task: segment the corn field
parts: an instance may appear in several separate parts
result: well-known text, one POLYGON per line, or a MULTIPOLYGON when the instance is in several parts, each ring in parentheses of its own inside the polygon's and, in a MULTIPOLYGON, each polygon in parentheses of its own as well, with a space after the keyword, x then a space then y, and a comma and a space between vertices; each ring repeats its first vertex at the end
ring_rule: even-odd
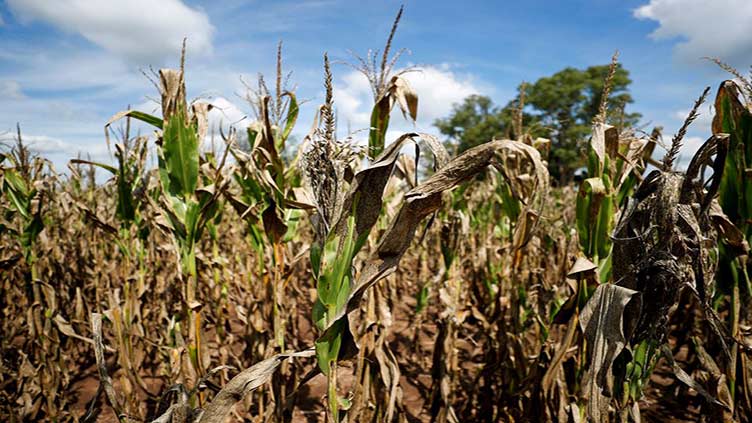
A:
POLYGON ((323 56, 322 84, 327 93, 312 122, 299 122, 300 99, 285 86, 280 47, 275 84, 249 88, 248 101, 256 120, 241 134, 231 128, 214 149, 201 148, 208 132, 209 103, 185 98, 191 74, 184 50, 178 67, 157 72, 161 116, 127 109, 103 124, 114 159, 112 164, 73 159, 64 173, 27 149, 21 127, 0 157, 0 421, 162 422, 630 422, 653 421, 752 422, 752 288, 747 260, 752 229, 752 81, 730 68, 736 78, 721 82, 714 98, 712 132, 682 172, 676 165, 685 132, 711 93, 708 87, 672 138, 607 124, 608 78, 588 145, 588 177, 575 185, 551 186, 547 163, 550 141, 530 136, 522 124, 522 104, 512 139, 490 140, 460 154, 451 154, 435 134, 409 133, 387 140, 391 115, 414 121, 420 112, 419 95, 395 67, 399 54, 389 55, 400 11, 382 53, 372 52, 355 66, 367 76, 375 97, 367 136, 337 137, 336 99, 329 57, 323 56), (130 126, 137 121, 154 128, 151 134, 134 136, 130 126), (293 130, 312 127, 301 142, 291 142, 293 130), (108 175, 105 183, 95 179, 95 170, 108 175))

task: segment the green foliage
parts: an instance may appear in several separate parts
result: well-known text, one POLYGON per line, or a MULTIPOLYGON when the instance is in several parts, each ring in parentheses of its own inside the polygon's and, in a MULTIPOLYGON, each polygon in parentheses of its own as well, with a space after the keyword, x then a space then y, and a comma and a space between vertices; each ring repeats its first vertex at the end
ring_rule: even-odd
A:
MULTIPOLYGON (((546 137, 552 140, 549 167, 552 177, 562 183, 571 182, 575 170, 586 164, 585 146, 591 123, 598 113, 605 80, 609 71, 609 65, 598 65, 584 69, 566 68, 548 77, 544 77, 531 84, 524 84, 524 104, 523 123, 533 137, 546 137)), ((510 138, 513 132, 513 119, 520 100, 519 96, 503 107, 494 106, 489 97, 472 95, 461 104, 455 106, 450 116, 435 122, 440 131, 456 144, 459 152, 494 138, 505 137, 510 138)), ((618 65, 612 78, 609 104, 606 122, 624 128, 634 125, 640 118, 640 113, 627 113, 622 110, 633 101, 629 91, 630 80, 628 71, 618 65)))
MULTIPOLYGON (((460 104, 454 106, 453 110, 449 117, 438 120, 434 123, 441 133, 445 135, 455 143, 457 150, 461 152, 492 139, 499 139, 505 137, 510 133, 512 122, 512 115, 509 110, 494 105, 490 97, 479 95, 470 95, 460 104)), ((532 116, 526 115, 527 120, 531 120, 532 116)))
MULTIPOLYGON (((526 88, 526 101, 539 117, 541 125, 550 130, 548 135, 552 142, 551 155, 549 159, 549 168, 553 177, 561 182, 571 181, 574 170, 584 165, 586 156, 582 151, 594 117, 598 114, 605 81, 609 72, 609 65, 598 65, 582 70, 571 68, 564 69, 551 76, 540 79, 526 88)), ((618 65, 611 81, 608 112, 606 122, 622 128, 634 125, 641 116, 637 113, 624 113, 623 108, 634 101, 628 91, 631 81, 628 71, 618 65)))
POLYGON ((4 196, 8 199, 10 208, 4 219, 8 221, 13 220, 13 213, 20 217, 19 227, 15 227, 3 221, 0 225, 0 232, 5 231, 10 232, 18 241, 22 248, 25 261, 33 268, 35 257, 34 246, 40 234, 44 228, 43 213, 44 195, 38 188, 37 182, 41 176, 44 163, 41 159, 31 159, 28 155, 28 151, 21 141, 20 128, 19 130, 17 147, 9 153, 0 154, 0 187, 4 196))
POLYGON ((176 113, 171 116, 166 122, 163 130, 162 143, 159 156, 160 160, 160 174, 162 185, 171 196, 187 199, 192 196, 196 189, 198 182, 199 154, 199 141, 196 126, 189 123, 185 105, 180 105, 176 113))
MULTIPOLYGON (((731 336, 739 336, 741 316, 749 314, 749 307, 742 298, 752 294, 752 283, 749 276, 749 244, 752 240, 752 182, 749 171, 752 166, 752 96, 749 79, 741 78, 737 81, 725 81, 719 88, 715 102, 716 115, 713 120, 712 129, 714 134, 729 134, 728 152, 723 168, 723 177, 720 182, 719 191, 719 204, 731 223, 736 227, 736 236, 728 237, 726 242, 719 243, 719 250, 717 284, 721 292, 730 294, 730 309, 728 320, 731 336)), ((735 396, 746 391, 744 377, 738 377, 737 366, 744 368, 746 362, 737 356, 737 347, 733 346, 726 374, 731 395, 735 396)))
POLYGON ((41 215, 41 207, 35 207, 32 203, 38 192, 13 169, 6 169, 4 172, 3 193, 9 197, 12 206, 21 217, 23 222, 21 231, 16 233, 23 249, 25 258, 27 263, 31 264, 33 255, 33 245, 44 227, 41 215))
MULTIPOLYGON (((729 154, 727 155, 719 190, 719 203, 731 222, 739 229, 748 243, 752 240, 752 226, 750 222, 752 218, 752 181, 749 176, 749 169, 752 165, 752 111, 738 99, 745 95, 734 81, 725 81, 719 88, 715 103, 716 115, 713 121, 713 133, 729 133, 729 154)), ((718 278, 719 286, 727 292, 732 289, 729 282, 735 286, 741 286, 752 292, 748 275, 749 271, 748 266, 738 259, 738 249, 728 245, 721 245, 721 251, 718 278)))
MULTIPOLYGON (((162 119, 141 112, 129 111, 118 113, 107 123, 106 128, 116 120, 125 117, 132 117, 163 129, 157 142, 158 171, 160 179, 163 197, 160 203, 167 227, 176 240, 180 254, 180 266, 182 273, 192 279, 189 285, 195 285, 196 279, 195 246, 207 224, 218 213, 217 202, 220 189, 214 185, 205 185, 199 189, 200 142, 204 135, 206 126, 206 114, 211 107, 204 105, 192 105, 190 115, 185 97, 184 70, 161 69, 160 74, 163 115, 162 119)), ((189 287, 187 295, 189 301, 193 301, 194 287, 189 287)))
POLYGON ((323 247, 312 247, 311 257, 317 291, 317 300, 313 308, 313 319, 318 329, 325 332, 316 342, 317 361, 323 373, 328 375, 332 364, 337 360, 343 332, 342 328, 338 327, 324 331, 329 325, 333 323, 346 305, 352 281, 353 259, 364 242, 358 242, 355 238, 355 219, 353 215, 347 218, 347 231, 343 239, 332 232, 323 247))
POLYGON ((126 140, 121 144, 115 144, 115 157, 117 161, 117 167, 98 162, 78 159, 71 160, 71 163, 84 164, 95 166, 108 172, 114 176, 117 189, 117 202, 116 217, 120 221, 121 229, 126 231, 133 225, 140 225, 142 221, 139 212, 143 204, 144 196, 137 191, 144 189, 145 177, 145 162, 147 151, 147 137, 138 137, 134 140, 126 140))

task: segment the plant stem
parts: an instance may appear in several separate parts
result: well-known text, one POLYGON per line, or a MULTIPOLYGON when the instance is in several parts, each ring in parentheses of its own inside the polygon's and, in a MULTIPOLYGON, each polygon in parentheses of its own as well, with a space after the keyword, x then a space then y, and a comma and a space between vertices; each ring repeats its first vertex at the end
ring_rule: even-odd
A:
POLYGON ((185 297, 189 310, 188 314, 190 319, 189 326, 189 354, 194 368, 198 376, 203 375, 201 359, 201 320, 200 309, 197 305, 197 299, 196 295, 198 286, 197 275, 195 250, 193 241, 188 243, 181 248, 181 271, 183 272, 185 292, 185 297))
MULTIPOLYGON (((731 295, 730 320, 731 335, 735 340, 739 332, 740 298, 739 277, 738 273, 735 272, 733 276, 733 282, 731 295)), ((730 392, 732 399, 735 399, 736 383, 736 375, 738 352, 738 345, 734 344, 731 347, 729 363, 727 371, 727 375, 730 392)), ((740 263, 738 267, 744 267, 740 263)), ((739 262, 738 257, 735 261, 739 262)))
POLYGON ((328 410, 327 423, 338 423, 339 421, 338 401, 337 386, 337 364, 336 360, 331 360, 329 372, 327 379, 328 391, 327 396, 329 405, 328 410))
POLYGON ((282 289, 282 276, 284 269, 284 247, 281 242, 275 242, 273 246, 273 262, 274 273, 272 281, 273 307, 273 327, 275 342, 279 346, 280 351, 284 351, 284 330, 280 314, 280 296, 282 289))

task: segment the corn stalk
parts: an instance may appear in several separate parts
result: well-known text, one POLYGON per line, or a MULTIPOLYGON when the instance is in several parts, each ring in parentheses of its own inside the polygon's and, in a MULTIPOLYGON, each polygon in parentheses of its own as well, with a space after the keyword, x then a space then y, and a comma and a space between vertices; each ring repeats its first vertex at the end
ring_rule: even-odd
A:
POLYGON ((114 122, 127 116, 149 123, 157 128, 157 152, 161 193, 158 206, 162 214, 160 225, 170 233, 176 244, 179 260, 178 268, 183 284, 184 315, 188 318, 189 338, 188 354, 196 374, 201 375, 205 369, 203 349, 201 338, 201 306, 197 292, 199 288, 196 257, 196 245, 208 223, 217 213, 217 201, 228 183, 222 181, 221 172, 217 171, 211 184, 199 186, 200 144, 207 132, 207 115, 211 105, 195 103, 189 107, 186 100, 183 58, 180 70, 164 69, 159 70, 162 118, 131 110, 116 114, 108 121, 106 128, 114 122))

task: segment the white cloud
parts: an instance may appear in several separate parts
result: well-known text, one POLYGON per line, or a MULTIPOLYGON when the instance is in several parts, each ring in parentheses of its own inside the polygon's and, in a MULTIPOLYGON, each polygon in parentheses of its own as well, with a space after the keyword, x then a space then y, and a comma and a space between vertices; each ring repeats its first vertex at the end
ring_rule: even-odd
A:
POLYGON ((208 149, 212 149, 212 147, 221 147, 224 143, 221 134, 227 136, 231 128, 235 129, 238 140, 244 140, 247 138, 245 130, 251 121, 245 112, 233 102, 221 96, 205 100, 213 106, 208 116, 208 131, 203 143, 203 148, 208 149))
POLYGON ((31 151, 42 154, 70 153, 72 150, 71 146, 59 139, 44 135, 32 135, 22 134, 22 139, 31 151))
POLYGON ((18 81, 10 80, 0 80, 0 99, 9 100, 17 100, 25 98, 25 97, 22 91, 20 83, 18 81))
POLYGON ((435 120, 446 116, 451 111, 454 104, 460 102, 469 95, 481 93, 471 77, 459 75, 452 71, 449 65, 442 65, 438 67, 422 67, 419 72, 409 73, 405 75, 411 86, 418 94, 419 98, 418 121, 431 126, 435 120))
MULTIPOLYGON (((418 118, 416 124, 417 129, 430 132, 435 120, 445 116, 451 111, 454 104, 460 102, 466 97, 480 92, 476 82, 469 76, 459 74, 453 71, 449 65, 443 64, 436 66, 422 66, 415 72, 411 72, 404 75, 419 98, 418 107, 418 118)), ((373 95, 367 80, 361 73, 354 71, 347 73, 335 86, 334 99, 341 128, 349 124, 353 131, 368 128, 373 100, 373 95)), ((395 107, 390 125, 391 130, 402 132, 413 129, 411 124, 405 121, 402 117, 398 107, 395 107)))
POLYGON ((157 63, 167 57, 178 56, 183 37, 188 37, 188 45, 191 53, 207 53, 211 51, 211 41, 213 29, 208 17, 203 11, 191 8, 179 0, 161 0, 156 2, 148 0, 60 0, 56 1, 38 0, 8 0, 8 5, 15 16, 23 22, 44 21, 66 31, 79 34, 88 40, 128 60, 146 64, 157 63))
MULTIPOLYGON (((107 156, 107 150, 105 145, 97 146, 84 146, 69 143, 58 138, 45 135, 31 134, 24 132, 22 127, 22 139, 25 146, 32 152, 45 157, 61 155, 66 161, 79 155, 86 157, 87 155, 93 158, 100 159, 107 156)), ((16 137, 16 130, 14 128, 2 132, 0 135, 0 141, 6 144, 15 143, 16 137)))
POLYGON ((245 127, 248 123, 248 116, 237 105, 226 98, 220 96, 209 100, 213 107, 212 111, 209 114, 209 125, 226 127, 230 125, 238 127, 245 127))
POLYGON ((367 78, 359 72, 351 71, 343 77, 341 83, 335 83, 334 90, 334 100, 336 109, 341 126, 349 126, 354 131, 360 130, 369 127, 370 116, 371 108, 373 104, 373 95, 367 78))
POLYGON ((683 39, 675 46, 675 53, 680 59, 694 61, 703 56, 718 57, 738 66, 748 66, 752 51, 752 0, 650 0, 649 3, 634 10, 633 15, 637 18, 657 21, 660 25, 650 36, 657 40, 677 38, 683 39))
POLYGON ((683 141, 682 156, 688 156, 684 158, 688 162, 691 157, 699 148, 701 146, 705 143, 706 139, 701 138, 696 136, 686 137, 683 141))

